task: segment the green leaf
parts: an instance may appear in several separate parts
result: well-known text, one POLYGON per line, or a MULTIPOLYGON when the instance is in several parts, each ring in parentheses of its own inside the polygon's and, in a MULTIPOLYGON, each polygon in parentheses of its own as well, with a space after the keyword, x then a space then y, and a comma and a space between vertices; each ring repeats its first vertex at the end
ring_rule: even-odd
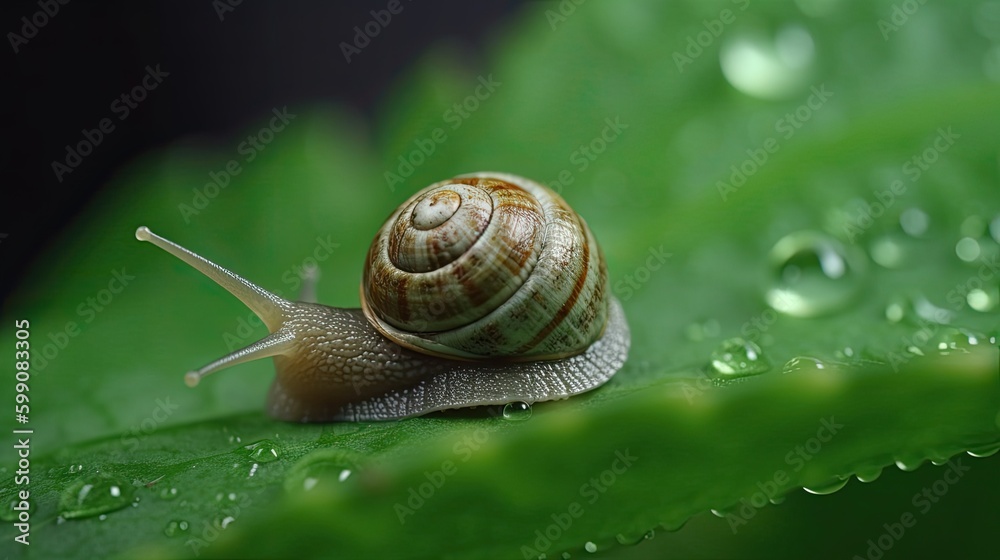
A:
MULTIPOLYGON (((3 335, 12 341, 14 319, 31 321, 31 548, 19 550, 40 557, 286 556, 495 558, 576 555, 593 548, 625 557, 655 545, 627 548, 654 529, 663 549, 710 555, 814 554, 809 536, 790 543, 783 526, 810 535, 805 518, 835 524, 845 510, 866 522, 831 546, 844 555, 862 554, 901 513, 913 513, 924 531, 949 507, 958 508, 968 526, 995 518, 996 485, 978 474, 998 464, 963 454, 990 455, 1000 444, 997 348, 1000 202, 996 195, 1000 89, 982 74, 988 40, 969 31, 977 5, 923 6, 884 41, 877 25, 893 8, 847 1, 814 18, 781 3, 754 3, 679 72, 674 58, 727 4, 592 3, 582 5, 552 30, 544 4, 527 8, 499 41, 485 73, 467 70, 451 49, 434 49, 401 81, 370 133, 337 108, 291 107, 295 117, 251 162, 238 149, 240 134, 229 149, 207 149, 192 139, 146 156, 122 172, 31 273, 4 313, 3 335), (268 361, 246 364, 187 390, 182 373, 267 333, 240 304, 192 270, 133 239, 134 229, 143 224, 274 291, 295 295, 298 268, 313 259, 321 266, 320 301, 354 307, 367 242, 393 207, 430 181, 479 169, 504 170, 551 182, 587 220, 603 244, 614 293, 624 304, 634 337, 629 362, 605 387, 569 401, 537 404, 527 420, 506 420, 498 410, 462 411, 396 422, 298 426, 269 420, 261 410, 273 369, 268 361), (776 100, 742 93, 720 72, 720 54, 780 31, 800 39, 807 32, 815 52, 799 82, 776 100), (806 505, 800 487, 830 492, 854 475, 869 481, 885 467, 913 469, 926 459, 950 465, 900 478, 896 472, 806 505), (919 492, 947 478, 947 468, 977 482, 949 483, 925 513, 919 492), (241 165, 238 175, 222 173, 230 159, 241 165), (431 138, 433 154, 412 157, 431 138), (733 180, 734 170, 746 165, 745 182, 733 180)), ((0 489, 4 502, 17 501, 12 453, 0 489)), ((925 540, 894 540, 895 551, 927 552, 925 540)), ((964 543, 971 552, 988 541, 973 531, 964 543)), ((5 523, 0 535, 9 544, 19 529, 5 523)), ((0 400, 12 403, 14 386, 0 386, 0 400)))

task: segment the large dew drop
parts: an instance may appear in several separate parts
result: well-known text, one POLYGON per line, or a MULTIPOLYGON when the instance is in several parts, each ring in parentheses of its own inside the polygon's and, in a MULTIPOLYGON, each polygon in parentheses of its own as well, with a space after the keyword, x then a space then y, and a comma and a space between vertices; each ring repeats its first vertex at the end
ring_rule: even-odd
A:
MULTIPOLYGON (((811 34, 804 28, 798 25, 783 26, 772 38, 769 34, 753 29, 735 31, 727 37, 720 49, 720 64, 723 75, 732 86, 743 93, 757 98, 770 99, 786 98, 799 92, 808 85, 814 68, 814 43, 811 34)), ((800 121, 809 117, 802 115, 800 121)))
POLYGON ((285 484, 285 489, 290 492, 311 492, 319 490, 330 491, 339 486, 355 479, 355 473, 359 472, 361 464, 361 457, 352 451, 335 448, 327 448, 314 451, 295 463, 286 475, 285 484))
POLYGON ((716 378, 736 378, 759 374, 769 370, 770 366, 759 346, 753 342, 738 337, 724 341, 712 354, 710 359, 711 375, 716 378))
POLYGON ((990 457, 1000 451, 1000 442, 971 448, 967 450, 967 454, 973 457, 981 458, 990 457))
POLYGON ((280 448, 276 443, 268 439, 264 439, 247 445, 243 448, 250 459, 258 463, 267 463, 277 460, 281 457, 280 448))
POLYGON ((518 401, 516 402, 507 403, 503 408, 502 415, 505 420, 517 422, 526 420, 530 418, 532 413, 531 405, 525 402, 518 401))
POLYGON ((810 231, 802 231, 788 235, 777 242, 770 252, 769 259, 773 274, 772 283, 765 295, 767 303, 777 311, 793 316, 808 317, 826 314, 843 308, 858 294, 863 278, 862 260, 853 257, 838 241, 824 234, 810 231))
POLYGON ((841 479, 837 478, 828 483, 817 485, 813 485, 809 487, 803 487, 804 490, 815 495, 828 495, 840 490, 847 484, 850 479, 848 478, 841 479))
POLYGON ((826 369, 826 364, 820 360, 816 358, 805 356, 796 356, 785 363, 781 372, 786 374, 791 373, 814 372, 826 369))
POLYGON ((872 467, 858 468, 856 471, 855 476, 860 482, 869 483, 878 479, 881 475, 883 471, 882 466, 870 466, 872 467))
POLYGON ((60 497, 59 507, 60 515, 66 519, 75 519, 91 517, 115 511, 124 508, 132 502, 134 489, 123 480, 117 477, 101 474, 95 474, 78 479, 63 491, 60 497))

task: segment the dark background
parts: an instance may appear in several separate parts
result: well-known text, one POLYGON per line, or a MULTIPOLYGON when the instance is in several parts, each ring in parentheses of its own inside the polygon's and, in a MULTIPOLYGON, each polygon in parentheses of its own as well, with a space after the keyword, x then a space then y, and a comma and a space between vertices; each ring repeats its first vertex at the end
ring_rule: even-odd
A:
POLYGON ((473 65, 491 36, 490 31, 522 2, 508 0, 492 2, 436 1, 433 9, 410 9, 410 0, 401 0, 403 10, 348 64, 339 43, 353 41, 355 29, 372 19, 370 10, 383 10, 388 2, 339 1, 335 2, 242 2, 218 15, 217 6, 228 6, 225 0, 133 2, 121 1, 87 2, 69 1, 14 54, 8 33, 22 34, 23 21, 41 10, 38 1, 5 1, 2 11, 4 82, 11 97, 5 102, 0 166, 5 193, 0 240, 3 273, 0 288, 4 302, 34 260, 122 165, 152 148, 195 133, 225 143, 243 127, 269 113, 273 107, 323 101, 339 102, 369 120, 396 77, 432 44, 442 39, 459 43, 473 65), (108 116, 116 127, 61 183, 52 169, 52 161, 66 161, 66 146, 81 142, 83 129, 93 129, 108 116), (141 83, 147 67, 157 65, 170 75, 123 121, 109 108, 114 100, 141 83))

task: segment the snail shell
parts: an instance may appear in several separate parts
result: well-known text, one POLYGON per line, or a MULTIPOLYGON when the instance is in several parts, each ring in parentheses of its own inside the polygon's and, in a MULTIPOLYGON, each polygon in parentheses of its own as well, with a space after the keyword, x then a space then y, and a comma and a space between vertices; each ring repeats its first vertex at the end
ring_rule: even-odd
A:
POLYGON ((419 192, 393 213, 376 237, 366 259, 361 292, 362 309, 334 308, 310 302, 290 302, 140 226, 135 237, 151 242, 198 269, 238 297, 262 319, 271 335, 185 376, 191 386, 215 371, 257 358, 273 357, 277 374, 267 399, 270 416, 287 421, 380 420, 403 418, 451 408, 560 399, 601 386, 625 363, 629 346, 629 331, 620 303, 608 293, 604 258, 587 226, 556 193, 530 180, 503 173, 477 173, 439 182, 419 192))
POLYGON ((509 360, 553 359, 577 354, 594 342, 604 329, 608 316, 607 276, 603 257, 591 232, 582 219, 555 192, 522 177, 493 173, 459 177, 431 185, 413 196, 392 215, 376 236, 365 262, 361 305, 369 319, 386 337, 408 348, 445 357, 498 358, 509 360))

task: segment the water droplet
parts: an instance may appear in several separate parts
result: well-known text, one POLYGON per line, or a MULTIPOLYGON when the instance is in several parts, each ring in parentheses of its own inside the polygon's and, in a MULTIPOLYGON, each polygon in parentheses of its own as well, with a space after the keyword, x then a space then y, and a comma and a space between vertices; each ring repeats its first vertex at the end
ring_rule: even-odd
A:
POLYGON ((873 241, 870 247, 870 253, 872 260, 881 266, 892 269, 899 268, 904 264, 905 250, 902 244, 894 237, 890 235, 885 235, 873 241))
POLYGON ((359 467, 362 463, 362 457, 353 452, 336 448, 329 448, 314 451, 294 464, 286 476, 284 485, 287 491, 292 492, 312 491, 318 488, 329 490, 340 484, 345 484, 354 478, 355 473, 359 472, 359 467))
POLYGON ((953 314, 949 310, 936 306, 923 296, 916 296, 913 300, 913 307, 917 315, 922 319, 943 325, 952 322, 953 314))
POLYGON ((875 466, 877 467, 865 468, 859 468, 855 474, 856 478, 861 482, 865 483, 869 483, 874 481, 880 477, 883 471, 882 467, 875 466))
POLYGON ((808 231, 803 231, 788 235, 777 242, 770 252, 769 259, 775 275, 774 284, 765 295, 768 304, 776 310, 792 316, 807 317, 819 315, 840 309, 852 300, 861 287, 863 265, 837 241, 824 234, 808 231))
POLYGON ((895 298, 886 305, 885 314, 886 319, 893 323, 899 323, 906 315, 907 303, 900 298, 895 298))
POLYGON ((738 337, 725 340, 711 355, 711 368, 713 377, 732 378, 754 375, 762 373, 770 369, 770 365, 764 356, 760 347, 753 342, 738 337))
POLYGON ((996 215, 990 223, 989 229, 992 237, 998 243, 1000 243, 1000 215, 996 215))
POLYGON ((944 327, 933 336, 929 342, 930 348, 937 350, 939 354, 944 355, 957 354, 966 354, 970 352, 974 346, 977 346, 982 338, 982 336, 963 329, 951 327, 944 327))
POLYGON ((597 550, 597 545, 593 542, 589 541, 585 543, 584 547, 587 552, 592 553, 596 552, 597 550))
POLYGON ((220 527, 224 529, 231 523, 236 519, 232 516, 227 516, 218 521, 220 522, 218 523, 220 527))
POLYGON ((523 421, 528 419, 531 417, 532 411, 531 405, 525 402, 519 401, 508 403, 503 407, 502 415, 505 420, 512 421, 523 421))
POLYGON ((978 288, 969 291, 967 295, 967 304, 973 309, 980 312, 988 312, 993 310, 998 304, 998 298, 993 295, 998 292, 994 289, 989 292, 978 288))
POLYGON ((820 360, 816 358, 805 356, 792 357, 782 368, 782 373, 786 373, 813 372, 825 369, 826 365, 820 360))
POLYGON ((924 461, 924 457, 903 457, 901 458, 896 458, 895 463, 900 470, 908 472, 914 471, 922 465, 924 461))
POLYGON ((89 517, 118 510, 127 506, 132 500, 134 492, 133 487, 120 478, 105 474, 96 474, 78 479, 63 491, 60 497, 59 507, 60 513, 65 519, 75 519, 89 517))
POLYGON ((1000 451, 1000 442, 992 444, 970 448, 967 452, 967 454, 973 457, 981 458, 990 457, 1000 451))
POLYGON ((187 532, 189 528, 189 522, 182 520, 170 520, 164 530, 164 534, 169 537, 174 537, 187 532))
POLYGON ((160 491, 159 495, 162 499, 169 500, 173 500, 178 496, 178 492, 177 488, 172 487, 170 488, 164 488, 160 491))
POLYGON ((826 483, 816 485, 812 485, 808 487, 803 487, 804 490, 810 493, 818 495, 826 495, 831 494, 843 488, 847 484, 850 479, 846 478, 842 479, 838 478, 826 483))
MULTIPOLYGON (((668 521, 661 521, 660 526, 663 529, 668 532, 677 532, 685 526, 687 522, 690 518, 675 518, 668 521)), ((728 509, 724 511, 729 511, 728 509)))
POLYGON ((716 337, 720 334, 721 330, 719 322, 714 319, 709 319, 703 322, 694 322, 685 327, 685 335, 690 341, 697 342, 716 337))
POLYGON ((82 472, 84 468, 82 464, 74 464, 69 466, 68 471, 69 473, 74 474, 80 473, 82 472))
POLYGON ((929 223, 928 215, 922 210, 918 208, 909 208, 900 214, 900 225, 905 233, 913 237, 917 237, 921 236, 927 231, 929 223))
POLYGON ((651 529, 637 535, 633 533, 627 535, 624 533, 618 533, 616 536, 616 540, 619 544, 629 546, 637 545, 646 540, 649 540, 655 537, 655 529, 651 529))
MULTIPOLYGON (((4 507, 0 508, 0 521, 11 522, 19 521, 19 517, 23 510, 15 510, 14 507, 19 505, 21 501, 16 491, 7 502, 4 507)), ((27 513, 32 514, 36 509, 35 504, 35 500, 28 500, 28 506, 27 513)))
POLYGON ((274 442, 268 439, 264 439, 247 445, 243 447, 250 459, 258 463, 268 463, 276 460, 280 458, 280 447, 274 442))
POLYGON ((811 34, 800 25, 785 25, 771 38, 761 31, 751 30, 735 33, 728 37, 720 48, 720 63, 723 75, 732 86, 747 95, 768 99, 785 98, 795 93, 808 84, 814 57, 814 44, 811 34))
POLYGON ((839 349, 834 352, 835 357, 841 360, 849 360, 854 359, 856 354, 853 348, 848 346, 841 349, 839 349))
POLYGON ((786 501, 786 497, 784 496, 771 496, 773 497, 769 497, 769 502, 774 505, 780 505, 786 501))
POLYGON ((572 558, 571 554, 568 552, 564 552, 561 554, 561 558, 565 560, 568 560, 572 558))
POLYGON ((956 243, 955 252, 960 259, 966 262, 974 262, 979 256, 981 251, 978 241, 970 237, 963 237, 956 243))

